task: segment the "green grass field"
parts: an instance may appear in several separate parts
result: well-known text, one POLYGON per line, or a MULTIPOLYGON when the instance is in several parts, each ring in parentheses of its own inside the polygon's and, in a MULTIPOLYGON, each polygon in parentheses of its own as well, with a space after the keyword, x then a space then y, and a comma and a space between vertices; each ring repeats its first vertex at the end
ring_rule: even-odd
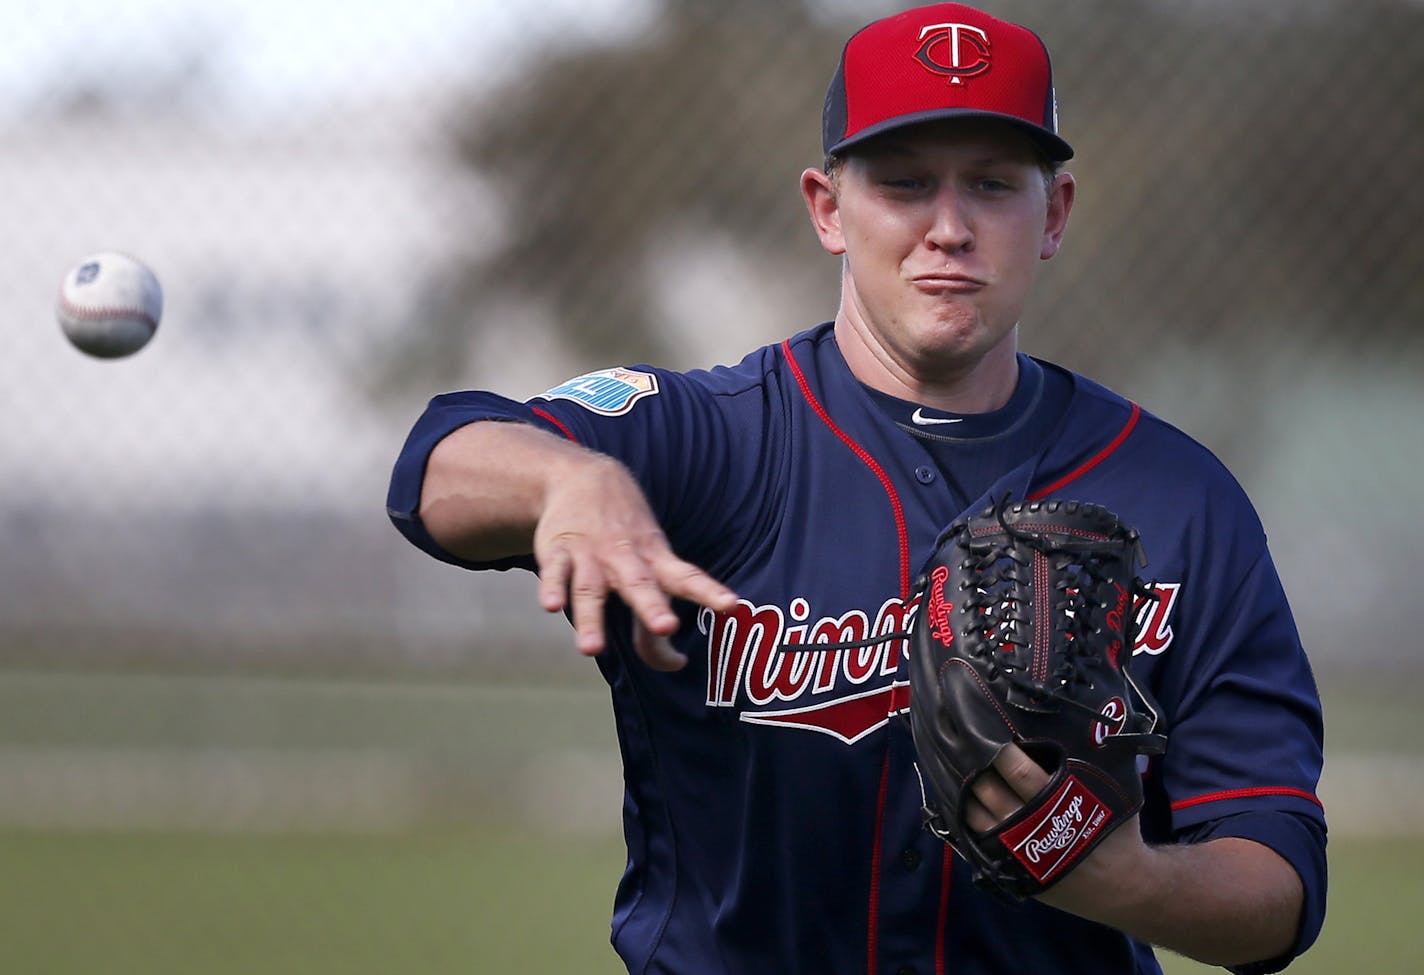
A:
POLYGON ((550 842, 546 839, 497 831, 479 834, 366 837, 286 837, 143 834, 0 835, 0 970, 10 975, 198 975, 379 975, 489 972, 613 974, 622 971, 608 944, 608 914, 622 852, 615 841, 550 842))
MULTIPOLYGON (((0 828, 0 975, 236 975, 375 975, 499 972, 617 974, 621 970, 608 945, 608 917, 623 854, 615 833, 616 793, 599 780, 583 836, 541 825, 525 771, 543 755, 575 755, 577 763, 554 766, 565 786, 571 769, 616 776, 605 694, 593 678, 585 687, 383 683, 165 676, 0 673, 0 814, 10 825, 0 828), (430 801, 378 829, 314 827, 295 806, 296 821, 275 825, 261 813, 301 776, 387 769, 392 763, 412 774, 394 779, 430 801), (191 806, 185 815, 213 816, 215 803, 242 805, 215 830, 185 820, 181 828, 144 818, 223 780, 194 778, 194 772, 237 756, 232 775, 252 781, 191 806), (115 777, 147 775, 137 786, 115 777), (41 813, 69 823, 61 829, 41 813)), ((1424 834, 1371 836, 1345 829, 1332 841, 1330 915, 1320 944, 1290 969, 1298 975, 1367 971, 1375 975, 1424 971, 1424 948, 1409 928, 1424 908, 1424 834)), ((1349 749, 1369 754, 1418 722, 1411 709, 1346 698, 1333 707, 1349 749)), ((1169 975, 1213 971, 1180 959, 1165 958, 1169 975)), ((324 784, 344 796, 340 779, 324 784)))
MULTIPOLYGON (((0 834, 0 970, 10 975, 279 975, 380 975, 502 972, 616 975, 621 969, 607 944, 609 904, 621 861, 619 845, 611 840, 558 840, 498 830, 485 833, 368 837, 288 837, 138 834, 0 834)), ((1410 930, 1419 913, 1424 841, 1348 841, 1335 845, 1329 922, 1318 945, 1290 969, 1299 975, 1368 971, 1390 975, 1424 971, 1424 947, 1410 930)), ((1181 959, 1166 958, 1169 975, 1213 971, 1181 959)))

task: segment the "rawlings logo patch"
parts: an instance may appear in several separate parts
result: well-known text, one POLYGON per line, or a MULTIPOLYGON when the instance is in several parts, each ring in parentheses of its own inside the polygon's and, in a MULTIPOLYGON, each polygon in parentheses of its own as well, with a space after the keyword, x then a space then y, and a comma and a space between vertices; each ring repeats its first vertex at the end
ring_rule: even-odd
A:
POLYGON ((944 597, 944 587, 950 573, 947 566, 936 566, 931 575, 932 584, 926 618, 931 628, 931 635, 944 646, 949 647, 955 638, 950 616, 955 606, 944 597))
POLYGON ((636 402, 645 397, 655 395, 659 392, 658 378, 652 374, 621 368, 612 368, 593 372, 574 378, 539 395, 535 399, 561 399, 575 402, 592 412, 605 416, 618 416, 628 413, 636 402))
POLYGON ((1094 838, 1111 819, 1112 813, 1078 778, 1069 775, 1056 793, 1027 819, 1002 832, 999 837, 1006 847, 1040 883, 1045 882, 1068 867, 1083 853, 1094 838))

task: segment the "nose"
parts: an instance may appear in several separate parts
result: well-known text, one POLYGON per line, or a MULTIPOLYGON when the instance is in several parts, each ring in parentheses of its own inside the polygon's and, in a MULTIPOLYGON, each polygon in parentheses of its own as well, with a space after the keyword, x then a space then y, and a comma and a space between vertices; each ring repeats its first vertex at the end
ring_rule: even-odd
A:
POLYGON ((946 187, 934 197, 931 222, 926 234, 926 242, 931 248, 951 253, 973 250, 974 236, 971 220, 962 200, 954 189, 946 187))

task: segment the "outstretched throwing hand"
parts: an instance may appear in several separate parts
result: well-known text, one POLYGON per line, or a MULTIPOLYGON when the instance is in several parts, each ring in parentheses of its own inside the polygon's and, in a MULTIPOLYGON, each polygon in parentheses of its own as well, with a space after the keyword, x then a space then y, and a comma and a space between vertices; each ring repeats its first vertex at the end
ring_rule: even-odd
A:
POLYGON ((594 455, 549 489, 534 535, 534 554, 540 570, 539 600, 546 612, 570 611, 579 652, 592 657, 607 648, 604 611, 610 593, 618 595, 634 614, 634 648, 649 667, 666 671, 681 669, 688 660, 668 640, 680 624, 670 600, 677 597, 723 612, 736 604, 736 594, 696 566, 676 556, 656 520, 639 485, 622 465, 610 458, 594 455))

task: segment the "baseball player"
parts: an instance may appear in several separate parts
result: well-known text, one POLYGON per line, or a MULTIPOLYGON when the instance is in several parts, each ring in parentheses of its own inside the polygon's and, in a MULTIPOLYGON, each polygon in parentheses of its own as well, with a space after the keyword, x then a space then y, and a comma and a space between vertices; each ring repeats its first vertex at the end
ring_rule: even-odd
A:
MULTIPOLYGON (((805 171, 799 183, 819 242, 843 263, 837 318, 755 351, 735 365, 680 373, 641 364, 581 375, 523 403, 485 391, 439 395, 416 424, 394 468, 388 507, 398 529, 432 556, 473 569, 536 569, 542 608, 570 615, 579 651, 593 656, 611 691, 624 766, 627 867, 617 891, 611 941, 631 973, 1155 973, 1154 944, 1239 972, 1276 972, 1312 943, 1323 920, 1326 871, 1324 813, 1316 795, 1323 729, 1317 692, 1257 517, 1236 481, 1207 450, 1147 411, 1083 377, 1018 352, 1017 325, 1039 264, 1059 251, 1075 197, 1069 146, 1058 133, 1049 55, 1034 33, 960 4, 934 4, 875 21, 848 40, 824 105, 825 168, 805 171), (1018 902, 979 889, 951 848, 921 827, 923 798, 908 726, 907 631, 917 611, 914 582, 946 524, 1001 497, 1092 501, 1140 531, 1158 598, 1137 605, 1133 671, 1159 702, 1169 734, 1167 751, 1142 765, 1145 806, 1040 897, 1018 902)), ((991 828, 1041 788, 1046 773, 1014 749, 974 789, 974 828, 991 828)))

